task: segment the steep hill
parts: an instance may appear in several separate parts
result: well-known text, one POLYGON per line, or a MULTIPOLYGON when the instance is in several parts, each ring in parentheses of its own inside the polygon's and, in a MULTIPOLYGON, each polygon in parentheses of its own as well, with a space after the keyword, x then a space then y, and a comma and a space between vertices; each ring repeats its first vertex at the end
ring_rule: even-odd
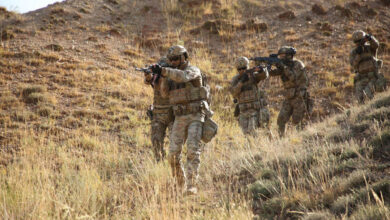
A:
MULTIPOLYGON (((256 214, 261 218, 291 218, 324 219, 378 215, 378 219, 389 218, 389 164, 388 117, 389 93, 380 94, 377 100, 361 107, 355 106, 352 90, 354 76, 349 69, 348 58, 352 46, 351 35, 355 29, 362 29, 376 36, 381 42, 379 56, 384 62, 383 72, 389 80, 390 22, 389 0, 362 1, 296 1, 214 0, 210 1, 168 0, 67 0, 27 14, 19 14, 0 9, 0 144, 1 148, 0 165, 1 218, 110 218, 163 219, 202 218, 206 219, 251 218, 256 214), (192 62, 208 75, 212 90, 215 118, 221 127, 218 137, 205 147, 202 157, 200 192, 199 196, 187 198, 175 193, 167 163, 155 164, 150 150, 149 125, 145 110, 152 101, 152 90, 143 84, 142 76, 132 68, 154 62, 173 44, 182 44, 189 49, 192 62), (324 121, 309 126, 299 134, 291 129, 285 139, 271 138, 246 139, 240 132, 232 110, 233 102, 226 89, 228 82, 235 73, 233 61, 239 56, 266 56, 287 43, 298 49, 297 58, 303 60, 309 71, 311 83, 310 91, 316 102, 315 110, 311 121, 324 121)), ((280 106, 282 88, 279 79, 271 78, 260 85, 267 91, 272 114, 271 132, 276 134, 276 116, 280 106)))

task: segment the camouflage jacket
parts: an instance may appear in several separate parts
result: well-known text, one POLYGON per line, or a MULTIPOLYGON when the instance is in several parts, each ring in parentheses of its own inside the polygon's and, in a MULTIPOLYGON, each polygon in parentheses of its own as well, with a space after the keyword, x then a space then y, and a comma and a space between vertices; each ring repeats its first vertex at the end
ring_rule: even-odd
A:
POLYGON ((305 89, 309 86, 309 82, 305 66, 302 61, 294 59, 292 62, 292 65, 287 65, 283 64, 278 68, 271 70, 270 73, 271 76, 281 76, 284 88, 287 89, 293 88, 300 89, 300 88, 305 89))
MULTIPOLYGON (((160 79, 156 84, 153 89, 154 96, 153 99, 153 106, 156 108, 169 108, 170 106, 169 99, 168 97, 164 97, 162 93, 163 93, 163 89, 170 86, 169 85, 170 83, 168 79, 164 78, 160 78, 160 79)), ((152 74, 145 74, 144 84, 151 84, 152 77, 152 74)))
POLYGON ((169 97, 170 103, 174 108, 174 112, 179 105, 181 109, 185 109, 183 114, 187 114, 202 111, 202 109, 206 109, 208 113, 210 110, 207 101, 209 94, 208 90, 203 84, 201 71, 195 66, 191 66, 189 62, 187 63, 176 69, 177 68, 162 67, 162 76, 172 81, 172 84, 168 86, 164 86, 165 88, 163 93, 163 97, 169 97))
POLYGON ((352 71, 364 74, 364 73, 373 72, 377 71, 378 67, 377 62, 377 53, 379 45, 379 44, 378 40, 374 37, 372 36, 370 41, 369 42, 354 48, 351 52, 350 55, 350 64, 352 68, 352 71))
POLYGON ((250 102, 255 101, 259 101, 260 97, 259 96, 259 90, 257 85, 260 81, 265 79, 268 78, 268 73, 267 69, 263 69, 265 70, 261 72, 247 72, 243 74, 238 74, 234 76, 230 84, 229 91, 232 95, 232 96, 238 100, 238 103, 250 102), (248 74, 245 77, 244 74, 248 74))
POLYGON ((284 94, 286 98, 293 98, 294 96, 298 94, 296 93, 302 91, 306 91, 309 85, 309 81, 305 66, 302 61, 295 59, 294 59, 290 65, 281 64, 279 67, 270 71, 270 75, 273 76, 281 76, 282 82, 283 82, 283 86, 285 90, 285 94, 284 94))

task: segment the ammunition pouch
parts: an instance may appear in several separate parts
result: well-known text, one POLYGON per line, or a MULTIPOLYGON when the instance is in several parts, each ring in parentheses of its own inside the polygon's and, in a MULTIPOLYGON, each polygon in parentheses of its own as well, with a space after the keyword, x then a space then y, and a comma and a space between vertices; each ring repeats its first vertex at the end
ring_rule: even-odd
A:
POLYGON ((240 113, 240 109, 238 104, 235 105, 234 113, 234 117, 238 117, 240 113))
POLYGON ((377 67, 379 71, 383 66, 383 61, 379 59, 375 60, 377 61, 377 67))
POLYGON ((207 87, 202 87, 204 86, 198 87, 187 86, 184 88, 177 89, 170 91, 169 98, 169 102, 174 105, 177 104, 184 104, 189 103, 194 101, 207 100, 209 99, 209 91, 207 87))
POLYGON ((310 115, 312 113, 314 106, 314 100, 310 97, 310 93, 305 89, 303 90, 302 90, 301 94, 304 100, 306 107, 307 113, 310 115))
POLYGON ((242 91, 239 96, 238 101, 240 104, 243 103, 253 102, 257 100, 258 100, 258 95, 256 90, 255 89, 251 89, 251 90, 242 91))
POLYGON ((259 110, 263 107, 262 106, 260 101, 254 101, 256 102, 245 103, 241 103, 237 106, 239 106, 239 112, 243 112, 248 110, 251 109, 259 110))
POLYGON ((387 88, 387 80, 384 76, 383 74, 378 74, 378 77, 376 81, 375 82, 375 90, 379 92, 382 92, 386 90, 387 88))
POLYGON ((204 109, 204 107, 202 103, 200 102, 194 102, 196 103, 182 104, 176 105, 172 107, 174 115, 177 116, 185 115, 189 114, 193 114, 202 112, 204 109))
POLYGON ((147 115, 151 121, 154 117, 156 115, 162 114, 166 115, 173 120, 174 116, 173 112, 172 107, 167 107, 151 106, 147 111, 147 115))
POLYGON ((296 89, 294 88, 289 88, 284 90, 284 94, 285 98, 290 99, 295 97, 296 93, 296 89))
POLYGON ((370 72, 376 72, 378 68, 377 69, 377 65, 378 67, 377 60, 372 56, 364 58, 359 62, 358 66, 357 71, 362 74, 366 74, 370 72))
POLYGON ((205 122, 203 124, 202 134, 202 138, 201 138, 204 143, 207 143, 211 141, 216 135, 218 131, 218 126, 215 121, 213 121, 210 117, 206 117, 205 120, 205 122))
POLYGON ((151 121, 153 120, 153 110, 149 108, 148 110, 147 108, 146 114, 151 121))

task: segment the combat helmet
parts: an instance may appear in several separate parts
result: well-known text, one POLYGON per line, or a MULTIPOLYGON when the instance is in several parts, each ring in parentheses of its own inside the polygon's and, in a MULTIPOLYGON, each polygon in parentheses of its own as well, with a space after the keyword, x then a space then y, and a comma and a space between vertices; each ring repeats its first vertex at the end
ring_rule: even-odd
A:
POLYGON ((247 57, 240 57, 236 60, 235 65, 236 69, 241 69, 245 68, 248 69, 249 67, 249 61, 247 57))
POLYGON ((188 57, 188 53, 185 47, 178 45, 173 45, 175 46, 171 46, 168 50, 167 58, 170 59, 174 57, 184 55, 185 59, 189 58, 188 57))
POLYGON ((278 55, 283 54, 295 55, 296 53, 296 49, 294 47, 288 46, 282 46, 278 51, 278 55))
POLYGON ((365 32, 361 30, 358 30, 354 32, 352 36, 352 40, 356 43, 362 42, 360 41, 365 37, 366 33, 365 32))

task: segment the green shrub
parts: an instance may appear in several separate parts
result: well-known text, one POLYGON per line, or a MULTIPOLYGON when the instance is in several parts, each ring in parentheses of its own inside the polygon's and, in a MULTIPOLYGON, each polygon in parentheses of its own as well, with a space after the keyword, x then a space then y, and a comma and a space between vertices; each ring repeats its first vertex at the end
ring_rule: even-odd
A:
POLYGON ((373 157, 376 159, 390 160, 390 130, 386 130, 372 139, 369 144, 373 147, 373 157))

